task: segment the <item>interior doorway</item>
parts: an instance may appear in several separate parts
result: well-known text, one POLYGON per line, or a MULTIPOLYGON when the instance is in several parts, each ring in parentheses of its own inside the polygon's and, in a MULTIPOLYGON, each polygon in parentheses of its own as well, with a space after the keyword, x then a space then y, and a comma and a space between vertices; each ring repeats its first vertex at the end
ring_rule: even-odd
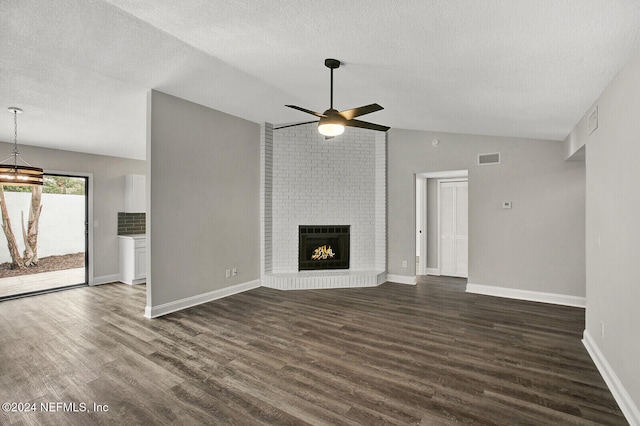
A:
MULTIPOLYGON (((452 223, 456 226, 451 233, 446 235, 445 249, 446 253, 443 263, 442 250, 443 241, 441 233, 442 221, 441 183, 452 182, 468 182, 468 170, 453 170, 451 171, 418 173, 415 175, 416 181, 416 205, 416 275, 444 275, 466 277, 468 273, 468 237, 466 236, 468 227, 468 210, 466 217, 457 218, 446 216, 450 220, 444 225, 449 227, 452 223), (457 250, 457 254, 451 255, 451 249, 457 250), (449 237, 454 238, 454 242, 450 245, 449 237), (452 268, 450 261, 453 257, 455 261, 452 268), (456 224, 456 220, 463 221, 456 224)), ((465 202, 468 209, 468 198, 462 196, 464 191, 456 192, 457 198, 447 189, 445 194, 451 202, 465 202)), ((457 206, 450 204, 447 211, 450 211, 457 206)), ((457 209, 461 210, 462 206, 458 204, 457 209)))
POLYGON ((47 172, 41 194, 37 196, 31 187, 3 187, 3 201, 7 218, 10 222, 16 250, 10 250, 10 235, 0 231, 0 300, 20 297, 85 285, 89 282, 88 254, 89 240, 89 185, 88 176, 81 176, 47 172), (27 257, 26 244, 27 223, 30 213, 40 208, 36 230, 36 256, 27 257))

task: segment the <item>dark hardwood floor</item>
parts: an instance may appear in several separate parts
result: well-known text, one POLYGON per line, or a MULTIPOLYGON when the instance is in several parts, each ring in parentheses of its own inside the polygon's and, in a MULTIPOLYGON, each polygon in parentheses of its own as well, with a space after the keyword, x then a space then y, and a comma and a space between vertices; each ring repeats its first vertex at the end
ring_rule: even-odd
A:
POLYGON ((0 303, 0 402, 28 403, 36 412, 0 412, 0 424, 16 425, 159 424, 330 424, 407 424, 442 425, 459 423, 489 425, 542 424, 627 424, 581 342, 585 312, 581 309, 503 299, 464 293, 465 280, 422 276, 417 286, 386 283, 377 288, 300 291, 282 291, 260 288, 152 320, 144 319, 145 287, 115 284, 77 289, 0 303), (92 412, 94 403, 101 405, 109 411, 92 412))

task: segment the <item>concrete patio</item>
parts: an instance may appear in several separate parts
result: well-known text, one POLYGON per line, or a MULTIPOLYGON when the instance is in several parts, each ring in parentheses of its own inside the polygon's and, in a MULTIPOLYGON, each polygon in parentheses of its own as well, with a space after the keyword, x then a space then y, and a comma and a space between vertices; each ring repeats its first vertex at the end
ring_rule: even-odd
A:
POLYGON ((85 268, 70 269, 11 277, 5 278, 0 278, 0 297, 8 296, 36 291, 47 290, 77 284, 85 283, 85 268))

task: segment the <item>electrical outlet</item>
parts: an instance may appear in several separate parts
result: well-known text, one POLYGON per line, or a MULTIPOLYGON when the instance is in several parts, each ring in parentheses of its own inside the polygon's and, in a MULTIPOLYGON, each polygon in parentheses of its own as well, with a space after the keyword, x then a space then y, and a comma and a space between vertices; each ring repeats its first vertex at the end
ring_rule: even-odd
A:
POLYGON ((231 270, 229 269, 227 269, 225 275, 226 278, 230 278, 231 276, 231 270))
POLYGON ((402 261, 402 266, 403 268, 407 268, 407 261, 405 260, 402 261))
POLYGON ((237 276, 237 268, 233 268, 232 271, 232 276, 237 276))

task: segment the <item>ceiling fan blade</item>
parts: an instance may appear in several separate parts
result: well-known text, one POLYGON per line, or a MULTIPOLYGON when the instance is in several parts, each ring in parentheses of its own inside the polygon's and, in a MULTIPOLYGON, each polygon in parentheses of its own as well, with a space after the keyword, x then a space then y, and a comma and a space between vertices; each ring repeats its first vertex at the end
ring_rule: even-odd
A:
POLYGON ((284 105, 287 107, 295 109, 309 114, 314 115, 321 118, 326 117, 326 115, 316 112, 300 107, 293 105, 284 105))
POLYGON ((356 117, 378 111, 384 109, 384 108, 376 103, 372 104, 338 112, 341 116, 348 120, 350 120, 356 117))
POLYGON ((313 120, 315 121, 302 122, 288 125, 277 127, 274 128, 274 130, 282 129, 291 127, 303 125, 312 123, 316 123, 319 121, 317 120, 313 120))
POLYGON ((374 130, 385 132, 389 130, 390 128, 391 127, 376 124, 358 120, 353 119, 351 120, 347 120, 345 123, 346 126, 355 127, 374 130))

